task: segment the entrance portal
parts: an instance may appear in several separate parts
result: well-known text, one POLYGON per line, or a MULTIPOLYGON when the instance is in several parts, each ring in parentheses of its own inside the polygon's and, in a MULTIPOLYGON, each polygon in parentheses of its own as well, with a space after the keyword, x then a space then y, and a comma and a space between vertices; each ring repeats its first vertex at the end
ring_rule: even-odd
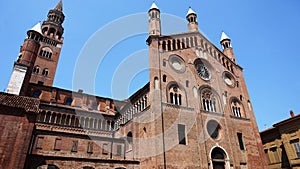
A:
POLYGON ((226 155, 225 153, 221 148, 217 147, 216 148, 215 147, 211 153, 211 156, 213 169, 225 169, 225 163, 226 155))

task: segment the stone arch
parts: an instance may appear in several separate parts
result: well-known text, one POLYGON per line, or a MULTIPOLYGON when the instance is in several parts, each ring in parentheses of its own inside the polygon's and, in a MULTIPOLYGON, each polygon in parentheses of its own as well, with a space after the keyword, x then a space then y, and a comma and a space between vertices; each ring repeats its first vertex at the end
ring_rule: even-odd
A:
POLYGON ((230 169, 230 160, 228 154, 224 148, 218 145, 211 148, 209 156, 210 162, 210 169, 230 169))
POLYGON ((45 111, 41 111, 39 117, 38 121, 39 119, 39 122, 45 122, 46 112, 45 111))
POLYGON ((180 84, 174 81, 172 81, 167 85, 166 90, 167 98, 167 102, 172 104, 185 106, 189 105, 187 103, 187 99, 186 92, 183 86, 180 84))

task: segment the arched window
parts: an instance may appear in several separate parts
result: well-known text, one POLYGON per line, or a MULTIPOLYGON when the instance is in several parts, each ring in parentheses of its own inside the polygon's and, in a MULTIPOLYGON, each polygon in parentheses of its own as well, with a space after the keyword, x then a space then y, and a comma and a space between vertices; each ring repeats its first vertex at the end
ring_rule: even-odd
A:
POLYGON ((41 93, 41 91, 39 90, 37 90, 33 92, 33 98, 39 98, 39 97, 41 93))
POLYGON ((42 75, 46 77, 47 75, 48 77, 48 70, 49 69, 45 68, 42 73, 42 75))
POLYGON ((39 72, 39 66, 35 66, 33 69, 33 73, 36 74, 40 73, 39 72))
POLYGON ((45 47, 41 49, 39 55, 42 57, 49 59, 51 59, 52 55, 52 51, 49 47, 45 47))
POLYGON ((243 105, 241 103, 237 98, 233 98, 231 102, 231 107, 233 116, 241 118, 244 118, 245 117, 243 105))
POLYGON ((182 105, 183 103, 184 93, 177 85, 173 85, 169 87, 168 96, 168 102, 175 105, 182 105))
POLYGON ((219 97, 217 95, 212 89, 208 88, 204 88, 201 92, 201 96, 202 110, 210 112, 221 112, 219 99, 218 99, 219 97))

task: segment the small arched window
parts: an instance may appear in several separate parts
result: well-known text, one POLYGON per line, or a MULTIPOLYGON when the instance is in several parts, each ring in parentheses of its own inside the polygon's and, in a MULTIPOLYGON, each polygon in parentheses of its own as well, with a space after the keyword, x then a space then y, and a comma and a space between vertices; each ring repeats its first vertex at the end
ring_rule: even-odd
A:
POLYGON ((39 72, 39 68, 40 70, 39 66, 35 66, 33 69, 33 73, 36 74, 40 73, 39 72))
POLYGON ((46 77, 47 76, 48 76, 49 71, 47 70, 49 69, 45 68, 42 73, 42 75, 46 77))
POLYGON ((51 59, 52 55, 52 51, 49 47, 45 47, 41 49, 39 55, 42 57, 49 59, 51 59))

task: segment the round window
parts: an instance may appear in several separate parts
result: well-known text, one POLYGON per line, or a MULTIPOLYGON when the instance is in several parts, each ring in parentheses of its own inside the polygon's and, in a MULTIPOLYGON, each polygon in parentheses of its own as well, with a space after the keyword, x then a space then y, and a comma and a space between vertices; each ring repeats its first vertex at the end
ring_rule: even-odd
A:
POLYGON ((230 74, 226 72, 225 72, 223 76, 224 80, 224 81, 228 86, 233 87, 234 87, 235 84, 233 83, 235 82, 234 77, 230 74))
POLYGON ((202 79, 208 81, 206 80, 210 80, 211 76, 210 71, 203 63, 198 64, 196 65, 196 69, 199 75, 202 79))
POLYGON ((176 71, 181 73, 185 71, 185 65, 184 60, 177 55, 171 55, 169 59, 169 62, 172 68, 176 71))
POLYGON ((211 138, 216 139, 219 137, 221 128, 219 124, 219 123, 214 120, 210 120, 207 124, 207 131, 211 138))

